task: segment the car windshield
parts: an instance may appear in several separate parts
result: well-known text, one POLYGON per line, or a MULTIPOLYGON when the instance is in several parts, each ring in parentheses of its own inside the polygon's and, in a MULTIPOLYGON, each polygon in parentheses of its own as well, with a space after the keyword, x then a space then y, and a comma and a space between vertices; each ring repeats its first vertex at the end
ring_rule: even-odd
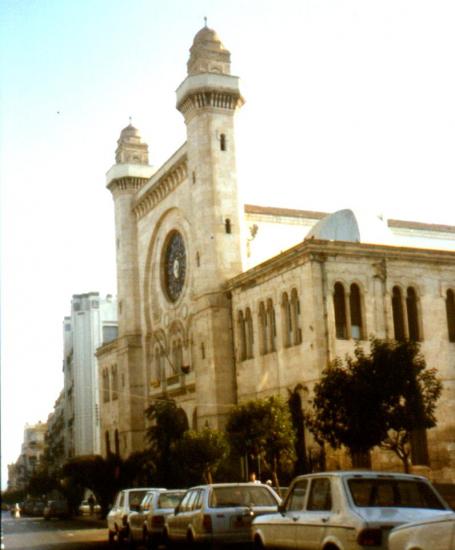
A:
POLYGON ((276 506, 277 503, 270 491, 263 487, 251 485, 252 486, 226 487, 222 487, 214 488, 211 494, 209 506, 213 508, 217 508, 241 506, 276 506))
POLYGON ((446 509, 429 485, 423 482, 416 480, 388 479, 366 479, 352 479, 348 480, 348 484, 351 495, 356 506, 361 507, 396 507, 417 508, 446 509))
POLYGON ((141 503, 144 497, 147 493, 149 491, 145 490, 139 490, 135 491, 131 491, 129 495, 129 499, 130 507, 135 506, 139 506, 141 503))
POLYGON ((166 493, 160 494, 158 501, 158 508, 174 508, 178 505, 181 500, 184 493, 166 493))

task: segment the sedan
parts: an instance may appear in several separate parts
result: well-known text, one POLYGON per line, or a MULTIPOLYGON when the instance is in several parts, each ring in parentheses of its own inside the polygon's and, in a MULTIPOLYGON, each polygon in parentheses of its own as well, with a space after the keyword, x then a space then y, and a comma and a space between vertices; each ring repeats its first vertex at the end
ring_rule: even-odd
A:
POLYGON ((451 513, 441 516, 437 516, 429 519, 402 525, 392 530, 389 537, 389 550, 455 550, 455 513, 451 513))
POLYGON ((131 548, 137 543, 145 544, 149 547, 156 547, 162 541, 163 529, 166 517, 174 512, 175 508, 179 503, 186 490, 155 490, 146 494, 138 511, 131 511, 128 517, 128 540, 131 548))
POLYGON ((254 520, 252 528, 252 538, 257 548, 277 548, 303 550, 321 550, 327 548, 334 550, 359 550, 368 547, 386 550, 389 531, 398 525, 420 519, 446 514, 449 508, 427 479, 419 476, 381 472, 351 471, 337 471, 299 476, 293 481, 285 500, 278 513, 260 516, 254 520))
POLYGON ((253 518, 261 514, 270 513, 277 510, 280 503, 280 498, 271 487, 267 485, 252 483, 227 483, 196 486, 188 490, 174 512, 167 517, 164 529, 164 539, 168 545, 184 542, 190 545, 197 544, 218 544, 247 543, 251 541, 251 525, 253 518))

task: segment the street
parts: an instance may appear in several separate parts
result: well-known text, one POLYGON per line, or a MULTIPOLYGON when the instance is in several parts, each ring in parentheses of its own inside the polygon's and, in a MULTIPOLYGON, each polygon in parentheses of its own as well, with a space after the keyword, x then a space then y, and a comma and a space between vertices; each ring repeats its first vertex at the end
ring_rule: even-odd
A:
POLYGON ((5 550, 26 550, 30 549, 37 550, 89 550, 103 548, 108 548, 107 535, 107 529, 99 522, 92 522, 82 519, 58 520, 51 520, 47 521, 40 517, 25 517, 16 519, 6 512, 2 512, 2 521, 3 541, 5 550))

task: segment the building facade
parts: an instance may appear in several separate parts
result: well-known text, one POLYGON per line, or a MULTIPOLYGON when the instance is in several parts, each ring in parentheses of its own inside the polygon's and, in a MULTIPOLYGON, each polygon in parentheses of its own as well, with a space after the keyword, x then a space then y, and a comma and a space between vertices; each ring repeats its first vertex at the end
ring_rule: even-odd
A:
POLYGON ((104 343, 114 340, 117 336, 117 301, 111 296, 101 297, 97 291, 89 293, 73 295, 71 306, 71 315, 64 318, 64 357, 63 361, 64 383, 64 435, 65 457, 69 458, 80 455, 99 454, 100 450, 99 389, 97 360, 95 355, 96 349, 104 343))
MULTIPOLYGON (((148 149, 131 123, 120 133, 114 166, 107 172, 107 186, 114 199, 117 252, 119 327, 118 340, 98 350, 99 376, 105 379, 101 409, 102 453, 114 451, 123 456, 144 447, 145 408, 157 398, 174 398, 184 410, 193 429, 206 425, 222 428, 231 406, 248 399, 299 390, 303 409, 310 403, 312 387, 329 361, 354 350, 355 342, 367 342, 369 335, 385 338, 404 337, 420 341, 429 367, 437 366, 445 385, 438 411, 440 422, 428 437, 431 443, 430 466, 441 480, 455 472, 455 439, 454 404, 455 344, 453 339, 455 276, 455 227, 385 220, 346 210, 333 214, 240 204, 236 174, 234 116, 243 103, 237 77, 230 75, 230 55, 214 31, 205 27, 197 33, 191 46, 187 77, 177 89, 177 109, 183 114, 188 140, 157 170, 148 165, 148 149)), ((391 458, 380 455, 376 463, 382 467, 395 467, 391 458)), ((344 466, 345 458, 334 455, 334 466, 344 466)))
POLYGON ((43 458, 45 451, 45 439, 47 431, 47 423, 38 422, 37 424, 26 424, 24 430, 24 436, 20 454, 15 464, 8 465, 8 490, 24 490, 27 486, 32 476, 39 466, 43 458))

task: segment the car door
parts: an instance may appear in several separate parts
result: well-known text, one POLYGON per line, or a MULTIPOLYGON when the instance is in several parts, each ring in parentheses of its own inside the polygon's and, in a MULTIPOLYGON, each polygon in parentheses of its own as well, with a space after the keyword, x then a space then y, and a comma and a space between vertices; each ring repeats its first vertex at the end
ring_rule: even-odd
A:
POLYGON ((295 548, 296 544, 296 525, 304 508, 307 495, 307 490, 309 482, 308 479, 302 479, 295 482, 288 495, 285 502, 281 513, 274 514, 271 521, 264 525, 264 538, 267 546, 291 549, 295 548))
POLYGON ((327 525, 330 521, 332 513, 332 494, 331 481, 329 477, 314 477, 311 481, 305 508, 303 512, 299 513, 295 523, 296 529, 295 533, 296 537, 296 547, 300 550, 318 550, 327 530, 327 525))
POLYGON ((192 510, 192 503, 196 496, 196 492, 193 490, 189 490, 184 497, 178 508, 177 512, 170 521, 170 535, 173 540, 184 540, 186 537, 188 523, 192 510))

